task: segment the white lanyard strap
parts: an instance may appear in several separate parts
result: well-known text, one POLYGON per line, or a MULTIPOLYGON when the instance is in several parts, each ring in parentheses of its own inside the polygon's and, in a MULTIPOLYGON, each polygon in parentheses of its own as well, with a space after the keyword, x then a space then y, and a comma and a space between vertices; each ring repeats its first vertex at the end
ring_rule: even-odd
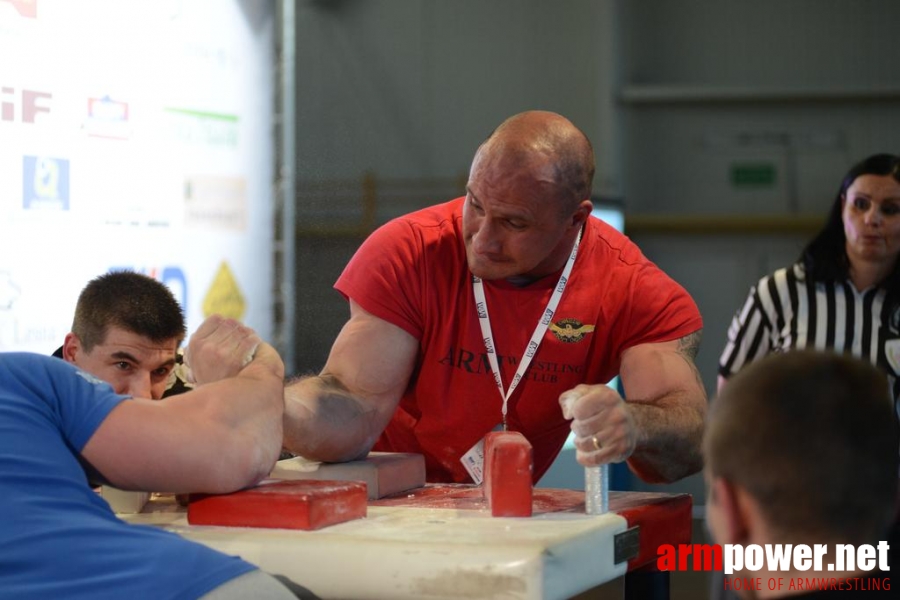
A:
POLYGON ((566 286, 576 258, 581 236, 580 230, 568 260, 546 308, 533 333, 515 374, 510 384, 508 391, 504 391, 487 306, 482 279, 473 275, 472 280, 474 293, 480 326, 489 363, 497 386, 503 399, 502 408, 502 420, 504 431, 506 427, 506 419, 509 399, 524 375, 533 358, 553 317, 566 286))

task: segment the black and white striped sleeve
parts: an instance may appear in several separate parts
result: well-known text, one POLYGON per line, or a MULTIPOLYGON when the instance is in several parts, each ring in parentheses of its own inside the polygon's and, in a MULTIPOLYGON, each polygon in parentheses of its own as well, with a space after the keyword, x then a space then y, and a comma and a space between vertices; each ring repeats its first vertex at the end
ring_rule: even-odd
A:
POLYGON ((719 361, 718 375, 728 378, 740 370, 744 365, 754 361, 769 353, 772 349, 772 323, 763 306, 759 291, 761 287, 766 286, 771 278, 767 277, 760 281, 759 285, 752 287, 744 305, 735 313, 727 333, 727 343, 719 361))

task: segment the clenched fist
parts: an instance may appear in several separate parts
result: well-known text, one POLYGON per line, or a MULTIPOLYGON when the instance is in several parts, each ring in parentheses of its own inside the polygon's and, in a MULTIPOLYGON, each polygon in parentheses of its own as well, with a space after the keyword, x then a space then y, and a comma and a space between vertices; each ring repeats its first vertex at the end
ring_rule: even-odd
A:
POLYGON ((623 461, 630 457, 635 448, 637 440, 637 431, 634 420, 624 399, 614 390, 604 384, 592 385, 581 384, 562 394, 559 399, 565 419, 573 419, 571 428, 575 435, 576 458, 583 466, 594 466, 606 463, 623 461))
POLYGON ((184 362, 189 368, 189 378, 199 385, 234 376, 253 359, 254 354, 262 341, 254 330, 233 319, 223 317, 219 315, 212 315, 204 321, 191 337, 184 354, 184 362))

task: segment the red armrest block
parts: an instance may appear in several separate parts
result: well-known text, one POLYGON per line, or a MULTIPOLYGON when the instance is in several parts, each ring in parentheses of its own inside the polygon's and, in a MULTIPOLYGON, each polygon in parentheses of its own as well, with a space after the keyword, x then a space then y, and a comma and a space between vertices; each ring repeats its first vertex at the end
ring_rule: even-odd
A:
POLYGON ((532 515, 533 484, 532 480, 533 464, 532 446, 521 433, 509 431, 489 432, 485 437, 484 452, 484 495, 494 517, 504 516, 527 517, 532 515))
POLYGON ((265 480, 255 487, 229 494, 218 495, 204 494, 190 494, 187 516, 188 522, 193 525, 206 525, 313 530, 339 523, 365 517, 367 512, 367 492, 365 483, 350 481, 309 480, 282 481, 265 480))

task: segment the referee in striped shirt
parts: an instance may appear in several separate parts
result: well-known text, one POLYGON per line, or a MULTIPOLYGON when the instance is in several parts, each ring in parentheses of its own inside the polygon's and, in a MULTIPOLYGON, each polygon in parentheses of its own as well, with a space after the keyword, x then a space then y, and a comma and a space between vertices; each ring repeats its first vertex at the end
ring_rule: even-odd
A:
POLYGON ((844 178, 825 225, 803 252, 798 262, 764 277, 752 288, 744 304, 734 317, 728 331, 726 345, 719 362, 719 388, 745 365, 771 353, 806 348, 844 352, 869 361, 887 373, 896 409, 900 395, 900 208, 900 156, 879 153, 855 165, 844 178))
MULTIPOLYGON (((900 224, 900 156, 877 153, 852 166, 843 180, 823 228, 805 248, 798 262, 764 277, 752 288, 744 304, 735 315, 727 334, 727 342, 719 362, 718 387, 721 391, 728 378, 744 367, 768 354, 799 349, 835 350, 867 360, 887 374, 896 415, 900 416, 900 224)), ((890 546, 889 565, 900 568, 900 517, 899 513, 891 531, 887 533, 890 546)), ((734 598, 720 589, 714 577, 712 598, 734 598)))

